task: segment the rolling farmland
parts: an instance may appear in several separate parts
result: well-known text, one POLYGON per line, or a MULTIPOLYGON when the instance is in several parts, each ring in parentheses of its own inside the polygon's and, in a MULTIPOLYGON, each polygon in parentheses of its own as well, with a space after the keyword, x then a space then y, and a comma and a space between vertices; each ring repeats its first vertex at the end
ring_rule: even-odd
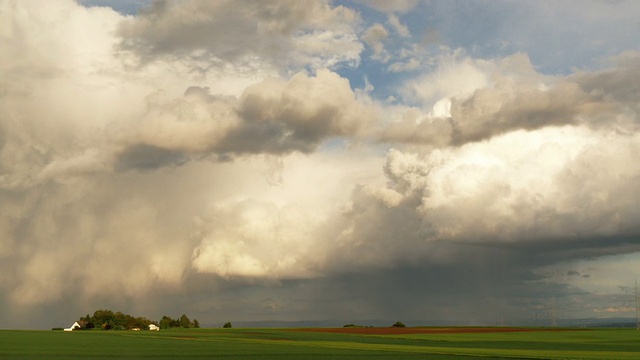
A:
POLYGON ((188 358, 225 358, 268 359, 295 358, 314 359, 383 358, 403 359, 407 358, 456 359, 492 358, 501 359, 637 359, 640 355, 640 332, 632 329, 587 329, 509 328, 483 328, 467 327, 441 328, 421 327, 417 328, 368 328, 258 329, 180 329, 156 332, 146 331, 77 331, 73 333, 56 331, 20 331, 6 330, 0 331, 0 358, 21 359, 61 358, 142 358, 165 359, 188 358))

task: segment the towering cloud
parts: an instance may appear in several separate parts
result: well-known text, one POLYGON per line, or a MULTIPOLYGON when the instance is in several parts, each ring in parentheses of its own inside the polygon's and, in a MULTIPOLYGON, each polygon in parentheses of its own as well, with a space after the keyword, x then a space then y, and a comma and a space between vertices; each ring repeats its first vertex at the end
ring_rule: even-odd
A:
POLYGON ((155 168, 167 165, 179 165, 191 158, 203 158, 212 157, 222 159, 243 154, 284 154, 296 151, 308 153, 314 151, 321 142, 332 137, 357 137, 366 130, 376 117, 376 113, 356 97, 347 80, 328 70, 319 70, 314 77, 300 72, 287 81, 279 79, 268 79, 247 88, 239 98, 211 95, 207 88, 191 87, 186 90, 184 97, 169 101, 158 99, 149 103, 148 110, 131 137, 125 140, 126 146, 117 154, 116 168, 125 170, 132 168, 155 168))
MULTIPOLYGON (((281 319, 434 319, 492 323, 502 316, 517 322, 543 315, 545 305, 553 296, 579 310, 571 316, 601 316, 615 297, 615 290, 598 285, 613 278, 606 266, 617 261, 635 265, 640 212, 638 108, 640 54, 629 50, 580 70, 551 72, 539 67, 535 49, 514 47, 518 36, 504 38, 505 49, 468 46, 451 32, 451 22, 468 14, 451 4, 455 17, 416 23, 414 14, 438 14, 444 5, 404 2, 393 5, 319 2, 156 1, 128 16, 107 7, 88 7, 72 1, 41 2, 0 0, 0 304, 0 327, 50 327, 102 306, 156 317, 176 311, 189 312, 207 325, 223 314, 242 320, 281 319), (428 44, 421 38, 428 30, 439 34, 428 44)), ((530 5, 492 5, 511 16, 530 5)), ((595 20, 599 24, 620 11, 613 9, 595 20)), ((615 278, 623 286, 628 274, 615 278)))
POLYGON ((452 63, 446 63, 434 74, 429 74, 418 80, 409 82, 407 92, 432 109, 427 114, 411 113, 400 121, 392 123, 381 136, 383 140, 443 145, 457 145, 489 139, 494 136, 521 129, 534 130, 552 126, 575 125, 586 125, 592 127, 607 127, 614 124, 627 128, 631 125, 629 117, 623 115, 628 105, 628 95, 617 96, 612 93, 613 89, 600 86, 595 87, 591 79, 596 78, 606 83, 616 82, 615 89, 633 87, 636 70, 632 63, 638 59, 638 54, 628 54, 625 64, 620 67, 593 74, 580 74, 563 77, 550 77, 537 73, 526 56, 520 54, 495 62, 452 59, 452 63))

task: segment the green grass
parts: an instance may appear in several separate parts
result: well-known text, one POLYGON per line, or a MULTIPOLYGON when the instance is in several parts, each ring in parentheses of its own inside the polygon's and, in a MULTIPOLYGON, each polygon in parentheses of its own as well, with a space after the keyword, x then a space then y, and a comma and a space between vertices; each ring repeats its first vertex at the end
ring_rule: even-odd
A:
POLYGON ((0 331, 0 359, 60 359, 77 358, 98 359, 102 358, 159 359, 193 358, 262 359, 349 359, 355 358, 430 359, 640 359, 640 332, 632 329, 606 329, 551 332, 478 333, 460 334, 363 335, 309 332, 292 329, 177 329, 157 332, 105 331, 98 330, 69 332, 53 331, 0 331))

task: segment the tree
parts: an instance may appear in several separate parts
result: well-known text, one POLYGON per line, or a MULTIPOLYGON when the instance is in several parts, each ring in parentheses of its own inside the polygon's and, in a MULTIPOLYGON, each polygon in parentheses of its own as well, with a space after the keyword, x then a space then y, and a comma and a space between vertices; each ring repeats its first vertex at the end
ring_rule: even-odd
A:
POLYGON ((115 315, 112 311, 108 310, 99 310, 95 311, 92 319, 91 319, 94 324, 112 324, 114 321, 115 315))
POLYGON ((189 318, 185 315, 187 314, 183 314, 180 318, 180 322, 179 323, 181 328, 188 328, 191 326, 191 322, 189 318))
POLYGON ((226 322, 223 326, 223 328, 232 328, 232 326, 231 322, 226 322))
POLYGON ((399 321, 398 321, 391 326, 393 327, 405 327, 406 325, 399 321))
POLYGON ((200 325, 197 319, 194 318, 192 323, 192 327, 195 328, 200 328, 200 325))
POLYGON ((97 310, 91 318, 91 322, 96 325, 100 325, 102 329, 109 330, 114 328, 115 320, 115 315, 112 311, 108 310, 97 310))
POLYGON ((151 321, 148 319, 144 317, 137 317, 132 320, 133 326, 131 327, 140 328, 147 328, 150 323, 151 325, 151 321))
MULTIPOLYGON (((137 328, 146 328, 151 322, 150 320, 144 317, 135 317, 131 315, 123 313, 119 311, 114 313, 112 310, 96 310, 93 316, 87 315, 79 318, 78 322, 82 327, 84 329, 101 328, 106 329, 121 330, 137 328)), ((170 322, 175 321, 177 325, 179 321, 167 317, 170 322)), ((170 323, 167 327, 172 327, 170 323)), ((177 328, 178 325, 172 326, 177 328)))
POLYGON ((126 328, 127 322, 127 316, 123 313, 119 311, 114 314, 114 321, 112 324, 113 328, 117 330, 122 330, 126 328))
POLYGON ((165 315, 166 316, 163 316, 159 323, 159 327, 162 329, 168 329, 172 327, 172 325, 173 319, 165 315))

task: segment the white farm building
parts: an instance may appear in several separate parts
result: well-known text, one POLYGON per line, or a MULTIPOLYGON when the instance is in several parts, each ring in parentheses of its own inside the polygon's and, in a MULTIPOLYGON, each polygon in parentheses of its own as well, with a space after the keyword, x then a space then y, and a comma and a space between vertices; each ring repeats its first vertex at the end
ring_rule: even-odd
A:
POLYGON ((74 324, 69 328, 64 328, 64 331, 72 331, 76 329, 80 329, 81 327, 79 323, 78 322, 74 322, 74 324))

